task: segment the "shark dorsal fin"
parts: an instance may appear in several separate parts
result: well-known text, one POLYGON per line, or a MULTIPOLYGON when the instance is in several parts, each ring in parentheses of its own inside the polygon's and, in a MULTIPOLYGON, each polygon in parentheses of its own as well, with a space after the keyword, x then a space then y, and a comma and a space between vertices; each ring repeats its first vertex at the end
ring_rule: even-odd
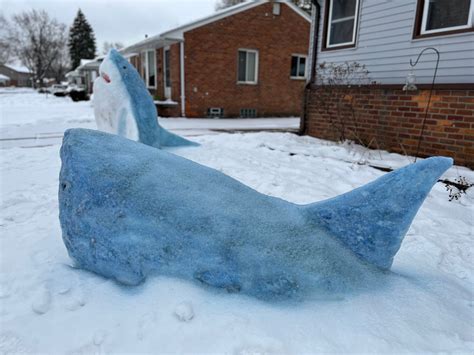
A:
POLYGON ((317 223, 323 225, 326 230, 350 249, 361 259, 382 269, 389 269, 398 250, 417 212, 433 186, 441 175, 453 164, 452 158, 434 157, 410 165, 385 175, 373 182, 342 195, 328 200, 308 205, 303 207, 311 219, 317 219, 317 223))

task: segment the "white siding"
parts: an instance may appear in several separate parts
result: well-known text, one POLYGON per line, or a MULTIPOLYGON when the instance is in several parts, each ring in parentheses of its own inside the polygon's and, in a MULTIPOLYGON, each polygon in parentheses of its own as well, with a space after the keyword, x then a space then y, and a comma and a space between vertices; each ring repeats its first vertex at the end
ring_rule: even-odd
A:
MULTIPOLYGON (((318 43, 318 63, 327 62, 342 63, 346 61, 354 61, 365 64, 370 73, 370 78, 380 84, 404 84, 406 76, 410 69, 409 60, 415 60, 422 49, 428 47, 434 47, 440 51, 440 62, 436 83, 474 83, 474 32, 420 39, 412 39, 416 12, 417 0, 361 0, 361 6, 359 20, 359 27, 355 48, 328 51, 320 52, 324 21, 324 15, 321 16, 321 20, 318 43)), ((426 51, 414 71, 418 83, 431 83, 437 56, 431 51, 426 51)), ((324 14, 324 4, 322 4, 322 14, 324 14)))

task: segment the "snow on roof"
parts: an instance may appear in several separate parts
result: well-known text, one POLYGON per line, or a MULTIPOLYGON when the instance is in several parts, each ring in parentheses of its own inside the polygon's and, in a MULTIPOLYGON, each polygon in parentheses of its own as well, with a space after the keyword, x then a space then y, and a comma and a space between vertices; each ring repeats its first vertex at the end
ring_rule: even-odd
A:
MULTIPOLYGON (((120 51, 120 52, 124 53, 133 48, 157 41, 171 39, 178 41, 183 40, 183 34, 188 31, 222 19, 261 5, 269 2, 272 0, 256 0, 252 1, 248 1, 217 11, 210 15, 180 26, 162 33, 145 39, 129 46, 120 51)), ((309 22, 311 22, 311 17, 303 10, 288 0, 273 0, 274 2, 283 3, 289 7, 309 22)))
POLYGON ((72 77, 79 77, 84 76, 77 70, 73 70, 75 71, 71 71, 65 74, 66 79, 67 78, 72 77))
POLYGON ((5 75, 1 74, 0 75, 0 81, 9 81, 10 79, 11 78, 5 75))
POLYGON ((17 63, 12 63, 14 64, 5 64, 6 67, 10 68, 10 69, 20 73, 28 73, 28 74, 32 73, 28 68, 22 65, 17 63))
POLYGON ((101 55, 93 59, 81 59, 80 64, 75 70, 83 70, 90 69, 94 70, 99 68, 101 62, 105 56, 101 55))
POLYGON ((94 59, 81 59, 80 62, 80 66, 83 66, 90 63, 94 61, 94 59))

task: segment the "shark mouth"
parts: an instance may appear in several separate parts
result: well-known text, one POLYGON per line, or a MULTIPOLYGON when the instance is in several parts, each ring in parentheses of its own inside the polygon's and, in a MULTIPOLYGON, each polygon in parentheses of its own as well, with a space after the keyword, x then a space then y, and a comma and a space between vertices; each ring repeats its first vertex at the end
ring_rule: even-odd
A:
POLYGON ((111 81, 110 77, 105 73, 103 72, 101 72, 101 76, 104 80, 106 83, 110 83, 111 81))

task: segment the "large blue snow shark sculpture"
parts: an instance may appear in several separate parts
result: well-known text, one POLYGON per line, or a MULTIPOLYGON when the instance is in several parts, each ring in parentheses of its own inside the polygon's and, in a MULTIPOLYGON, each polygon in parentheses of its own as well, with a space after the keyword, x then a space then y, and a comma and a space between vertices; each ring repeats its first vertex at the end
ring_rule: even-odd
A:
POLYGON ((64 242, 71 257, 80 267, 129 285, 139 284, 149 275, 154 274, 196 280, 208 285, 265 299, 289 298, 315 291, 343 291, 353 283, 361 282, 366 275, 389 269, 405 235, 420 206, 440 175, 453 164, 451 159, 439 157, 427 159, 388 174, 367 185, 332 199, 308 205, 298 205, 259 193, 224 174, 175 155, 113 135, 91 130, 75 129, 66 132, 61 150, 62 164, 59 191, 60 219, 64 242))
POLYGON ((113 48, 104 59, 99 68, 100 75, 94 82, 94 111, 97 125, 99 130, 115 134, 158 148, 164 147, 193 146, 199 145, 170 132, 160 126, 157 120, 157 112, 153 100, 137 70, 113 48))

